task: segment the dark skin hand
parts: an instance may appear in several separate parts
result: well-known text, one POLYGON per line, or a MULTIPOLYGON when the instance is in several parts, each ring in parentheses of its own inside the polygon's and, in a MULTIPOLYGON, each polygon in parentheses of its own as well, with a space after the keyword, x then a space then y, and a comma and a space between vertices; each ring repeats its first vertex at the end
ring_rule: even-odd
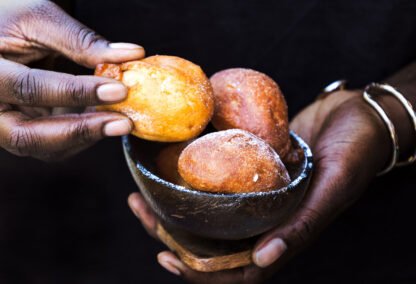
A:
MULTIPOLYGON (((338 91, 320 100, 314 102, 298 114, 291 123, 290 128, 300 135, 311 147, 314 155, 315 168, 307 194, 296 212, 283 224, 261 236, 252 254, 254 265, 241 268, 213 273, 202 273, 194 271, 181 262, 172 252, 166 251, 159 253, 158 261, 167 270, 193 283, 261 283, 267 279, 288 261, 308 245, 343 211, 356 201, 365 190, 370 181, 385 167, 391 158, 391 141, 386 126, 379 116, 362 98, 362 91, 338 91)), ((416 133, 409 116, 404 107, 391 95, 378 95, 374 97, 380 104, 395 126, 400 150, 400 160, 405 160, 414 153, 416 142, 416 133)), ((384 81, 398 89, 415 108, 416 106, 416 62, 413 62, 384 81)), ((129 196, 128 203, 133 212, 139 219, 150 235, 156 237, 155 230, 158 221, 156 216, 140 194, 135 192, 129 196)))
POLYGON ((0 147, 18 156, 28 156, 43 160, 57 160, 71 156, 92 145, 104 137, 124 135, 130 133, 132 126, 130 120, 121 114, 106 112, 56 115, 55 107, 82 107, 119 102, 127 96, 127 88, 116 80, 92 76, 78 76, 30 68, 26 64, 47 58, 62 55, 83 66, 93 68, 98 64, 104 62, 119 63, 144 57, 144 49, 138 45, 125 43, 111 43, 69 16, 54 3, 43 0, 2 0, 0 6, 0 147))
MULTIPOLYGON (((302 137, 311 147, 314 154, 315 169, 307 195, 300 206, 287 222, 262 236, 255 247, 252 257, 256 265, 214 273, 203 273, 194 271, 181 262, 172 252, 161 252, 158 256, 158 261, 163 267, 193 283, 260 283, 268 278, 286 262, 300 251, 318 236, 323 229, 339 214, 359 198, 369 183, 388 161, 390 154, 390 143, 388 133, 382 121, 370 106, 363 102, 361 92, 355 91, 340 91, 312 104, 298 114, 291 123, 291 128, 302 137)), ((129 198, 129 205, 149 233, 154 237, 157 219, 139 193, 132 193, 129 198)))

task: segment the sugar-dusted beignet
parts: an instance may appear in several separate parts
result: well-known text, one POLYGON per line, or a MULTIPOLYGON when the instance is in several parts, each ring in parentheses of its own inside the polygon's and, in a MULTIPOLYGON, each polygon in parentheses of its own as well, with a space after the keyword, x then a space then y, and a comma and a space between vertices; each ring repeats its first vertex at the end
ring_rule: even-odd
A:
POLYGON ((276 82, 266 75, 255 70, 240 68, 233 68, 218 72, 212 76, 210 80, 213 88, 215 101, 215 110, 212 120, 213 126, 219 130, 231 129, 236 128, 246 130, 265 140, 274 148, 284 161, 291 150, 291 142, 289 138, 289 131, 288 114, 286 102, 280 89, 276 82))
POLYGON ((178 165, 179 172, 183 179, 193 188, 202 191, 221 193, 237 193, 258 192, 267 191, 280 188, 289 184, 290 178, 288 173, 278 154, 263 140, 246 131, 237 129, 232 129, 208 134, 194 141, 183 150, 179 158, 178 165))

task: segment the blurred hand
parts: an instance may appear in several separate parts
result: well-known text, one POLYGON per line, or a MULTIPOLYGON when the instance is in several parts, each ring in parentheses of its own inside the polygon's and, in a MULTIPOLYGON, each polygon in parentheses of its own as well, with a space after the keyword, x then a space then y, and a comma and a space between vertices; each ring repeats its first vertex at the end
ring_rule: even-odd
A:
POLYGON ((110 43, 68 15, 52 2, 43 0, 1 0, 0 6, 0 147, 18 156, 29 156, 44 160, 53 160, 68 157, 88 147, 104 137, 128 134, 132 128, 131 121, 121 114, 105 112, 62 115, 54 116, 51 107, 82 107, 114 103, 123 100, 127 94, 125 86, 115 80, 93 76, 78 76, 28 68, 25 64, 62 54, 77 63, 93 69, 97 64, 105 62, 116 63, 143 58, 144 54, 143 48, 137 45, 125 43, 110 43))
MULTIPOLYGON (((320 234, 322 230, 341 212, 351 205, 362 193, 378 171, 387 163, 390 153, 390 143, 387 131, 382 121, 374 111, 364 103, 360 92, 340 91, 312 104, 298 114, 291 123, 291 128, 297 133, 311 146, 314 156, 314 172, 309 189, 304 199, 299 207, 289 220, 261 237, 256 245, 252 255, 255 265, 237 269, 222 271, 215 273, 204 273, 193 271, 179 260, 172 252, 161 252, 158 256, 159 263, 165 268, 171 272, 182 276, 187 280, 194 283, 258 283, 264 281, 274 273, 288 260, 299 252, 320 234)), ((132 210, 149 233, 154 237, 157 219, 139 193, 133 193, 129 198, 129 204, 132 210)))

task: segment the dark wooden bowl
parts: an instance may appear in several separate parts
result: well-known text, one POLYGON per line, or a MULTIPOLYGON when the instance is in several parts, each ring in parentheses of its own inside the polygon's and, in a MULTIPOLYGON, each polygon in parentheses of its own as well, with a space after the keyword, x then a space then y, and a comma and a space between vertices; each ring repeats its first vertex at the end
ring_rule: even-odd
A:
POLYGON ((286 219, 294 210, 302 199, 309 183, 313 167, 311 150, 305 142, 292 131, 291 136, 295 146, 301 148, 304 153, 304 159, 296 168, 288 169, 293 181, 286 187, 267 192, 235 194, 219 194, 196 191, 165 181, 156 175, 154 159, 161 148, 167 144, 146 141, 130 136, 123 137, 123 145, 126 158, 131 172, 144 197, 158 216, 163 224, 167 229, 182 230, 201 237, 228 240, 240 240, 258 235, 276 226, 286 219))

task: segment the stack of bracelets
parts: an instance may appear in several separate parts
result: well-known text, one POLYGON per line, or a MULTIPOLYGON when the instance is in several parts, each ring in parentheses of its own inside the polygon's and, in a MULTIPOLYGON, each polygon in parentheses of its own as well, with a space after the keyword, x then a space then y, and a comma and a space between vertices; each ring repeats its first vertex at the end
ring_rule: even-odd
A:
MULTIPOLYGON (((410 102, 396 89, 390 85, 386 84, 371 83, 365 87, 363 94, 364 99, 378 114, 386 125, 392 144, 392 156, 390 161, 386 168, 379 172, 378 176, 385 174, 392 170, 394 167, 408 165, 416 161, 416 149, 410 157, 404 161, 398 161, 400 151, 396 129, 391 120, 377 101, 373 97, 374 93, 380 94, 384 90, 383 94, 394 96, 403 106, 406 110, 409 116, 416 133, 416 114, 410 102)), ((339 80, 330 84, 326 87, 318 98, 320 99, 336 91, 345 90, 346 80, 339 80)))

